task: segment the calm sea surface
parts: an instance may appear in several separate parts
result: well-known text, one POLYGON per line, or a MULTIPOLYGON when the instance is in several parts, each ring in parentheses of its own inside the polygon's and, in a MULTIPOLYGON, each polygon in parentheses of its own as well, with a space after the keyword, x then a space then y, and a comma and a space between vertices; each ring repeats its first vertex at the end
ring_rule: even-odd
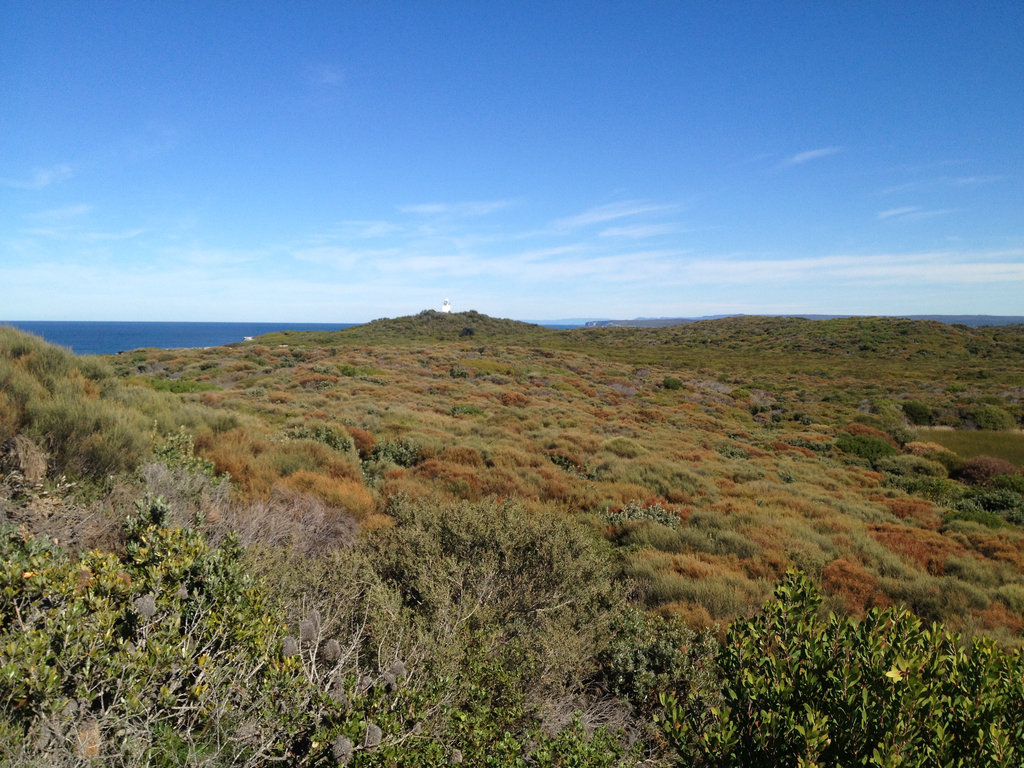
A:
POLYGON ((41 337, 50 343, 69 348, 77 354, 110 354, 145 347, 173 349, 217 346, 241 341, 246 337, 284 330, 338 330, 355 325, 350 323, 322 324, 239 322, 224 323, 212 322, 118 322, 0 321, 0 324, 12 326, 41 337))

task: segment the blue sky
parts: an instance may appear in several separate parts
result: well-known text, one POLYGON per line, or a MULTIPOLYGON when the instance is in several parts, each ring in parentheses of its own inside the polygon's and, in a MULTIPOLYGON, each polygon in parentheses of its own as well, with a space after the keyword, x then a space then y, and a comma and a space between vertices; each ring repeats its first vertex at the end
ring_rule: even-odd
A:
POLYGON ((458 309, 530 320, 724 314, 1024 314, 1024 4, 1017 0, 975 2, 266 2, 53 2, 13 0, 0 4, 0 317, 15 320, 179 320, 356 322, 438 308, 447 296, 458 309))

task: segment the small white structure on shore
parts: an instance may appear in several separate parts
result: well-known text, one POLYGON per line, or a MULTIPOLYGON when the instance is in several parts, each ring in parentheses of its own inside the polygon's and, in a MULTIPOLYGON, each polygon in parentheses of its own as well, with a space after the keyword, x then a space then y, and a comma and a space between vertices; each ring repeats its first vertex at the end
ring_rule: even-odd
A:
POLYGON ((446 298, 443 303, 442 310, 440 310, 444 313, 451 313, 452 307, 450 300, 446 298))

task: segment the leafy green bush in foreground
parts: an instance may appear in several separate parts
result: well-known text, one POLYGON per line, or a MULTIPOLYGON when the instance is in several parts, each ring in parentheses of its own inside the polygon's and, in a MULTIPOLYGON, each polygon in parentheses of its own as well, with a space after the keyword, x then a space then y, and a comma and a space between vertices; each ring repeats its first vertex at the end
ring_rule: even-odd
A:
POLYGON ((861 620, 819 615, 820 596, 806 578, 790 573, 760 617, 733 623, 719 654, 723 704, 710 710, 690 707, 686 698, 663 695, 662 729, 679 755, 691 764, 707 766, 1020 766, 1024 761, 1024 652, 1002 653, 990 640, 980 639, 967 644, 938 627, 925 628, 919 619, 900 609, 872 610, 861 620))

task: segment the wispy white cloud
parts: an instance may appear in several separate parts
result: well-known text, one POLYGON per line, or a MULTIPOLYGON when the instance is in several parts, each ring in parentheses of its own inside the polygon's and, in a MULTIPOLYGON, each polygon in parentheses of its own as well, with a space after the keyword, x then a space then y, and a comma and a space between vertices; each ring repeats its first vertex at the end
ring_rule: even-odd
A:
POLYGON ((509 207, 513 204, 511 200, 495 200, 493 201, 440 202, 404 205, 398 207, 399 212, 423 216, 442 216, 450 218, 467 218, 484 216, 509 207))
POLYGON ((727 284, 806 282, 819 285, 913 282, 939 284, 1024 282, 1024 249, 997 252, 963 253, 934 252, 901 254, 841 255, 787 259, 747 259, 699 260, 691 262, 687 268, 692 280, 720 285, 727 284))
POLYGON ((346 79, 345 71, 336 65, 322 63, 313 65, 308 68, 307 75, 309 80, 313 85, 322 86, 334 86, 343 84, 346 79))
POLYGON ((842 148, 837 146, 830 146, 828 147, 818 148, 801 152, 794 155, 783 161, 782 167, 800 165, 834 155, 842 151, 842 148))
POLYGON ((891 219, 902 220, 904 221, 926 219, 949 214, 955 212, 955 209, 925 209, 919 206, 906 206, 884 210, 876 214, 876 218, 880 220, 891 219))
POLYGON ((87 242, 120 241, 133 239, 145 233, 147 230, 139 228, 115 232, 86 232, 79 235, 80 239, 87 242))
POLYGON ((649 214, 662 213, 679 209, 676 205, 657 203, 641 200, 628 200, 615 202, 591 208, 579 214, 559 219, 552 223, 552 228, 562 230, 571 230, 637 216, 649 214))
POLYGON ((52 166, 34 168, 27 177, 20 178, 0 177, 0 185, 16 189, 33 190, 39 190, 71 178, 74 173, 73 166, 66 164, 58 164, 52 166))
POLYGON ((675 233, 680 230, 673 224, 639 224, 627 226, 610 227, 599 232, 599 236, 609 238, 642 239, 675 233))
POLYGON ((359 249, 335 246, 320 246, 322 247, 304 248, 291 251, 291 256, 297 260, 338 269, 350 269, 358 265, 365 267, 376 263, 383 259, 390 259, 400 252, 395 249, 359 249))
POLYGON ((918 206, 905 206, 881 211, 876 214, 876 218, 881 220, 889 218, 904 216, 922 209, 918 206))
POLYGON ((76 219, 86 215, 93 211, 93 206, 83 203, 26 214, 26 218, 35 221, 66 221, 72 219, 76 219))
POLYGON ((914 192, 928 189, 956 187, 977 187, 999 182, 1007 177, 1001 175, 989 175, 959 176, 942 176, 916 180, 890 186, 882 189, 878 194, 884 196, 909 192, 914 192))
POLYGON ((978 186, 992 183, 1003 180, 1005 177, 1002 175, 983 175, 981 176, 975 176, 953 177, 949 179, 950 183, 956 186, 978 186))

